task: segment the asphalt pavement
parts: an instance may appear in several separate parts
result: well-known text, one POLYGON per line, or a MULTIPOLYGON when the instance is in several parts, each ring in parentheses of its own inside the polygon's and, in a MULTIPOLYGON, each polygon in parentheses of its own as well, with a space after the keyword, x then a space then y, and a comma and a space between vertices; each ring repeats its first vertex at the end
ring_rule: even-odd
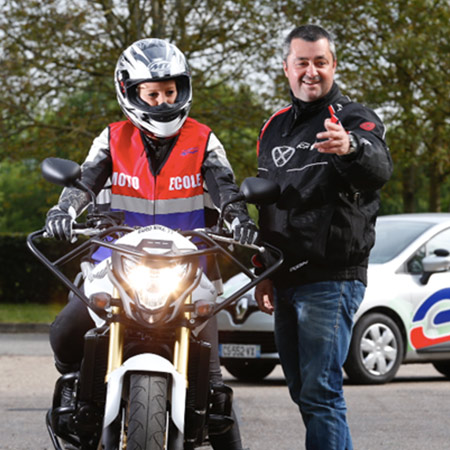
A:
POLYGON ((50 324, 40 323, 0 323, 0 333, 49 333, 50 324))
MULTIPOLYGON (((345 382, 344 389, 348 407, 348 417, 354 443, 354 450, 444 450, 450 447, 450 399, 449 381, 439 374, 431 364, 402 365, 394 382, 379 386, 358 386, 345 382)), ((37 333, 25 332, 23 327, 14 332, 0 331, 0 449, 5 450, 53 450, 44 422, 46 412, 50 405, 54 384, 58 376, 53 364, 53 359, 47 333, 37 333)), ((242 383, 233 378, 223 369, 225 382, 233 388, 235 403, 245 447, 255 450, 299 450, 303 448, 305 431, 297 408, 290 399, 279 365, 270 376, 260 383, 242 383)))

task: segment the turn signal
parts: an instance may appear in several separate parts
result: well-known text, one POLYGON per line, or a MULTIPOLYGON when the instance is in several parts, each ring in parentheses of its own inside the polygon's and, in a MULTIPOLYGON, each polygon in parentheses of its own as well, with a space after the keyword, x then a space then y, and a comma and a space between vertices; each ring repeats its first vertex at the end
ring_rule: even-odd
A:
POLYGON ((110 307, 111 305, 111 300, 112 298, 110 294, 104 292, 100 292, 98 293, 92 294, 89 299, 92 306, 93 306, 100 309, 106 309, 110 307))
POLYGON ((199 300, 194 303, 194 309, 197 316, 203 317, 211 315, 213 311, 214 307, 214 303, 209 302, 204 300, 199 300))

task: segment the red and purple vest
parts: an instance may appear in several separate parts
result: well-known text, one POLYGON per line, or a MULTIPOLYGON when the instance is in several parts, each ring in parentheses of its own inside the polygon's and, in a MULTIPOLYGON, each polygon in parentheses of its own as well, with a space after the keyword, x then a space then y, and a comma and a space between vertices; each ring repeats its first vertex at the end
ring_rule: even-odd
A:
POLYGON ((131 226, 144 226, 152 224, 160 224, 175 229, 190 230, 195 228, 204 227, 204 198, 203 179, 201 170, 211 129, 189 117, 182 127, 176 143, 158 175, 153 175, 150 169, 140 131, 129 121, 117 122, 110 125, 110 147, 113 166, 112 171, 112 190, 111 209, 125 211, 125 222, 131 226))

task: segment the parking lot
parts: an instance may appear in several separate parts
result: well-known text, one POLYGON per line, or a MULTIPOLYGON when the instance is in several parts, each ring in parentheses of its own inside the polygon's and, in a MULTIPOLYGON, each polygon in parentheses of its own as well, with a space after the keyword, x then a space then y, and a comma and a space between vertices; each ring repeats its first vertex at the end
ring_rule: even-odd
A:
MULTIPOLYGON (((344 387, 349 409, 349 421, 352 431, 355 450, 442 450, 449 447, 450 437, 450 397, 449 382, 429 364, 421 365, 403 365, 395 380, 389 384, 378 386, 359 386, 346 383, 344 387)), ((45 413, 51 402, 53 384, 57 377, 53 364, 47 336, 43 334, 0 334, 0 432, 1 437, 0 450, 52 450, 51 444, 46 431, 44 420, 45 413)), ((233 387, 244 444, 252 450, 290 450, 303 448, 304 429, 295 405, 290 401, 281 370, 278 366, 266 380, 256 384, 246 384, 238 382, 224 371, 226 382, 233 387)))

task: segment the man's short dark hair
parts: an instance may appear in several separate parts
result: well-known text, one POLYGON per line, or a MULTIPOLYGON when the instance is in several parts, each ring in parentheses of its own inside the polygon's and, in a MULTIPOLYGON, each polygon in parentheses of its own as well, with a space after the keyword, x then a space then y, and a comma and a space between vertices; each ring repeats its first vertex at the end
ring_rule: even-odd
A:
POLYGON ((285 62, 290 52, 291 40, 298 38, 308 42, 315 42, 321 39, 325 38, 328 40, 330 49, 334 60, 336 60, 336 52, 334 39, 332 37, 326 30, 321 27, 317 25, 302 25, 293 29, 285 39, 283 49, 283 58, 285 62))

